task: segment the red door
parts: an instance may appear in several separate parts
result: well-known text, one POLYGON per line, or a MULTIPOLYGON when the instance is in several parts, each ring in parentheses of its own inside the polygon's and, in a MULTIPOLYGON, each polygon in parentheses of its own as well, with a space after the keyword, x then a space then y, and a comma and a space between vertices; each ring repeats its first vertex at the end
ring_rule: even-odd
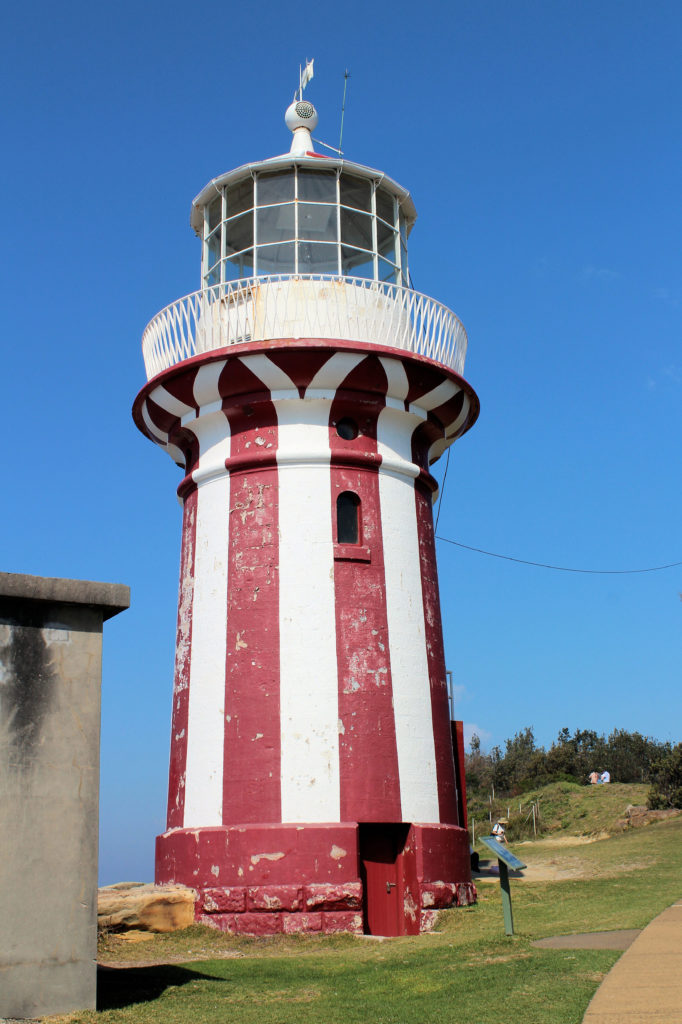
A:
POLYGON ((404 885, 402 866, 402 852, 410 825, 382 824, 360 824, 360 855, 364 888, 365 929, 368 934, 390 936, 405 935, 407 931, 404 908, 404 885))

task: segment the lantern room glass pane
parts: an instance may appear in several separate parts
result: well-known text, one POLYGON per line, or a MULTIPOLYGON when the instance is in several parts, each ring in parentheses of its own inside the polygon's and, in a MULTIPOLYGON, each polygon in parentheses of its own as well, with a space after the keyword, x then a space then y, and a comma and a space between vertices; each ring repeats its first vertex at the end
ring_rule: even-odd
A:
POLYGON ((347 174, 342 174, 340 180, 340 201, 342 205, 348 206, 368 212, 371 212, 371 182, 365 179, 358 178, 347 174))
POLYGON ((336 244, 308 242, 299 242, 299 251, 298 272, 302 274, 331 274, 335 275, 339 274, 338 263, 338 248, 336 244))
POLYGON ((342 275, 347 276, 354 276, 374 279, 374 260, 372 254, 357 249, 353 249, 346 246, 341 246, 342 270, 342 275))
POLYGON ((377 248, 380 255, 384 255, 393 262, 397 261, 396 249, 397 233, 381 221, 377 221, 377 248))
POLYGON ((341 208, 341 239, 342 243, 364 248, 369 250, 373 250, 372 217, 355 211, 348 210, 341 208))
POLYGON ((407 238, 407 226, 406 221, 404 216, 401 211, 399 214, 399 229, 401 238, 401 242, 406 246, 407 238))
POLYGON ((286 244, 258 246, 257 251, 257 272, 259 276, 266 275, 291 274, 295 273, 295 244, 291 242, 286 244))
POLYGON ((253 180, 249 177, 243 181, 231 186, 226 189, 226 217, 230 218, 253 207, 253 180))
POLYGON ((302 239, 333 241, 337 241, 337 206, 317 205, 298 202, 298 237, 302 239))
POLYGON ((398 272, 396 266, 380 258, 378 261, 378 272, 379 280, 383 282, 389 282, 393 284, 397 283, 398 277, 398 272))
POLYGON ((274 242, 293 240, 295 236, 294 225, 294 214, 295 208, 293 203, 267 207, 263 209, 259 208, 256 212, 257 222, 257 231, 256 235, 258 245, 274 242))
POLYGON ((208 239, 207 246, 207 264, 210 268, 220 260, 221 252, 221 234, 219 230, 208 239))
POLYGON ((395 207, 393 195, 384 189, 378 188, 376 194, 376 212, 378 216, 392 225, 395 223, 395 207))
POLYGON ((295 175, 293 169, 279 172, 263 174, 259 174, 257 178, 257 203, 259 207, 265 205, 279 203, 284 203, 294 200, 295 175))
POLYGON ((231 254, 253 246, 253 214, 249 212, 224 223, 224 229, 226 236, 226 253, 231 254))
POLYGON ((253 276, 254 254, 253 249, 249 249, 230 258, 224 262, 224 279, 227 281, 240 279, 253 276))
POLYGON ((209 233, 213 231, 220 222, 222 215, 222 196, 218 196, 208 205, 208 229, 209 233))
POLYGON ((299 169, 298 174, 298 199, 315 202, 336 203, 336 172, 322 171, 314 171, 299 169))
POLYGON ((220 283, 220 266, 216 265, 206 276, 206 283, 209 288, 220 283))

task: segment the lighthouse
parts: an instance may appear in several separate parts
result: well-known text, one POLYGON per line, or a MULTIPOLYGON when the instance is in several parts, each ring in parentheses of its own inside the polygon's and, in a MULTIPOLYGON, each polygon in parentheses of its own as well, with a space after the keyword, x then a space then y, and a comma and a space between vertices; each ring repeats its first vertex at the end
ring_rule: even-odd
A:
POLYGON ((182 530, 167 824, 156 845, 156 881, 184 883, 197 891, 196 919, 224 930, 251 934, 351 931, 386 935, 415 934, 430 927, 439 908, 473 902, 468 837, 458 795, 446 680, 432 510, 437 487, 429 467, 478 417, 478 398, 462 376, 467 340, 463 325, 448 308, 409 287, 408 239, 417 215, 410 193, 383 172, 337 157, 319 156, 311 139, 318 113, 299 93, 284 117, 292 134, 290 152, 227 172, 208 183, 192 203, 191 225, 201 241, 201 288, 158 313, 143 333, 143 352, 148 380, 134 402, 134 422, 181 467, 182 530))

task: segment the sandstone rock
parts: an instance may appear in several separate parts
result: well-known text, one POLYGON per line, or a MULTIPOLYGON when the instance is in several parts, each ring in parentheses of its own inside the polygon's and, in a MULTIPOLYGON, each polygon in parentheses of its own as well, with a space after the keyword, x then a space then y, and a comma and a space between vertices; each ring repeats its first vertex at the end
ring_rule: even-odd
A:
POLYGON ((654 822, 663 820, 680 815, 682 811, 678 809, 650 810, 644 805, 635 805, 629 804, 626 808, 625 813, 625 817, 619 820, 617 824, 619 828, 623 830, 634 827, 642 827, 650 824, 654 822))
POLYGON ((194 909, 197 893, 193 890, 181 885, 159 885, 139 883, 119 883, 98 889, 98 928, 114 931, 125 931, 168 932, 188 927, 194 923, 194 909))

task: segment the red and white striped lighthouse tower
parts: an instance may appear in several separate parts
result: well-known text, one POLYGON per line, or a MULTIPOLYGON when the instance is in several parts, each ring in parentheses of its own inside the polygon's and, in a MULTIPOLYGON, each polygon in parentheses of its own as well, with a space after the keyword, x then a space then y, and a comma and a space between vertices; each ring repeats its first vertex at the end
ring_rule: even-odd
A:
POLYGON ((315 108, 298 96, 285 115, 293 136, 290 153, 233 170, 210 182, 193 202, 191 224, 202 240, 202 288, 159 313, 145 330, 142 346, 149 380, 135 400, 134 420, 185 472, 179 487, 183 519, 167 829, 157 840, 156 882, 182 882, 199 891, 198 917, 225 930, 252 933, 347 930, 400 935, 429 927, 438 907, 473 901, 467 832, 460 819, 448 706, 432 515, 435 484, 428 467, 477 418, 478 398, 461 376, 466 346, 464 327, 447 308, 408 287, 407 239, 417 215, 408 192, 381 172, 345 160, 315 155, 310 132, 318 120, 315 108))

